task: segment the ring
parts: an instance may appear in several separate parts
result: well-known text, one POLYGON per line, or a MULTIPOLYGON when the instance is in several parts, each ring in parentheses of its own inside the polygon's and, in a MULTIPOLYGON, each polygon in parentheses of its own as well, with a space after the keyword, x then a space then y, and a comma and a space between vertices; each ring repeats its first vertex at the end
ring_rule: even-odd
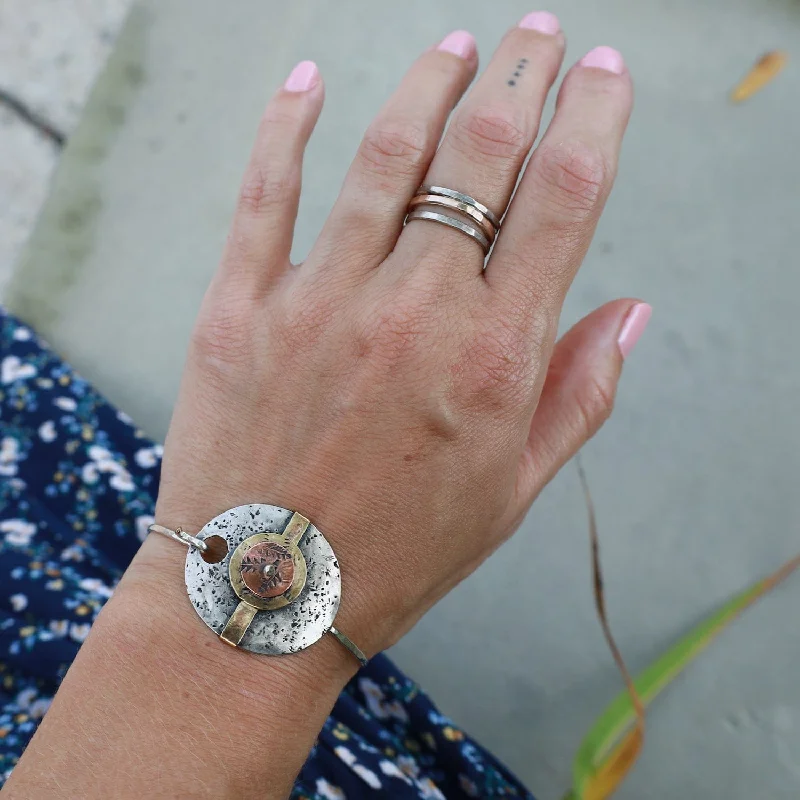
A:
POLYGON ((431 194, 419 194, 414 197, 409 205, 409 210, 413 209, 421 205, 431 205, 443 207, 458 211, 470 217, 476 221, 490 241, 494 239, 496 234, 496 228, 486 215, 477 210, 471 205, 453 198, 431 194))
POLYGON ((417 191, 409 204, 405 222, 415 219, 427 220, 446 225, 467 235, 480 245, 486 257, 489 252, 499 232, 501 223, 498 217, 485 205, 468 195, 445 187, 430 185, 423 185, 417 191), (423 206, 433 206, 452 211, 454 214, 425 210, 423 206), (468 219, 459 219, 459 215, 468 219))
POLYGON ((424 185, 418 189, 416 194, 433 194, 448 197, 471 206, 484 215, 491 222, 495 229, 499 230, 501 224, 499 218, 486 206, 470 196, 445 187, 424 185))
POLYGON ((407 214, 406 222, 415 219, 434 221, 458 230, 469 236, 479 243, 483 250, 485 256, 489 252, 491 245, 490 241, 481 230, 448 215, 438 213, 421 209, 416 209, 407 214))

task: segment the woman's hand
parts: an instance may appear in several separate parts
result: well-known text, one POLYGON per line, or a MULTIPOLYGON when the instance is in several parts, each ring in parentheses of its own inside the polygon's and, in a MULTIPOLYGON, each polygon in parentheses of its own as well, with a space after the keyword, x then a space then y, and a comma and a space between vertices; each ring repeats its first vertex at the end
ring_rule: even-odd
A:
MULTIPOLYGON (((512 534, 539 491, 609 415, 623 359, 644 327, 650 307, 622 299, 593 312, 553 347, 562 301, 585 254, 611 185, 631 104, 631 83, 619 53, 599 47, 568 72, 560 91, 557 113, 520 179, 520 173, 536 137, 544 100, 560 68, 565 41, 553 16, 538 12, 510 32, 454 117, 438 149, 447 118, 477 70, 475 41, 466 33, 455 33, 420 58, 367 132, 332 213, 307 261, 295 268, 289 262, 304 149, 323 104, 323 84, 313 64, 300 64, 267 108, 243 185, 226 251, 200 312, 166 446, 156 521, 196 533, 210 518, 238 504, 269 503, 297 510, 319 526, 337 553, 342 572, 342 600, 336 624, 370 655, 395 642, 425 611, 512 534), (507 217, 485 271, 479 245, 460 232, 425 220, 402 225, 409 201, 422 183, 455 188, 507 217)), ((162 537, 149 537, 91 631, 44 721, 6 787, 7 796, 285 798, 342 686, 357 667, 355 659, 329 637, 294 656, 267 658, 224 647, 208 630, 188 603, 183 582, 184 549, 162 537)))
MULTIPOLYGON (((609 415, 622 361, 619 339, 627 316, 640 325, 644 308, 633 301, 614 302, 585 319, 553 350, 561 304, 588 246, 611 185, 631 104, 631 81, 618 52, 596 49, 569 71, 561 87, 557 112, 510 199, 538 131, 543 103, 561 65, 565 40, 552 16, 540 13, 510 32, 457 112, 437 152, 448 116, 476 72, 475 41, 466 33, 454 33, 419 59, 367 132, 326 226, 306 261, 295 268, 288 261, 299 197, 302 155, 323 103, 323 85, 314 64, 302 63, 267 108, 246 174, 225 255, 199 315, 167 444, 156 521, 194 531, 220 512, 243 503, 264 502, 298 510, 324 531, 342 563, 343 597, 338 624, 371 655, 396 641, 422 614, 511 535, 542 488, 609 415), (464 234, 434 223, 415 221, 402 228, 407 206, 420 184, 443 185, 473 196, 507 219, 484 272, 482 248, 464 234)), ((178 559, 173 543, 148 541, 141 556, 149 561, 163 551, 178 559)))

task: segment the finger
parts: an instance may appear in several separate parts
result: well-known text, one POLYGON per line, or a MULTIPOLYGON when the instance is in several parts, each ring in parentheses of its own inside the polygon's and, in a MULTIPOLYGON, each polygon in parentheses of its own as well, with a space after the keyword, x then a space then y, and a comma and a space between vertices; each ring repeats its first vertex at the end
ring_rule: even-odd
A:
POLYGON ((643 332, 650 318, 652 309, 645 303, 627 299, 606 304, 577 323, 556 345, 520 464, 519 491, 520 513, 524 513, 541 490, 561 468, 599 429, 611 414, 622 365, 643 332))
MULTIPOLYGON (((424 181, 426 185, 443 186, 471 196, 489 208, 498 217, 502 217, 515 186, 521 169, 537 135, 546 96, 558 72, 563 58, 564 40, 557 18, 546 12, 533 12, 506 35, 486 70, 456 113, 424 181)), ((429 252, 454 257, 470 274, 478 274, 484 259, 482 247, 463 233, 433 222, 413 219, 401 235, 400 246, 413 249, 416 253, 429 252)), ((447 270, 458 274, 455 279, 463 278, 464 270, 447 270)), ((438 262, 429 258, 427 263, 438 262)))
POLYGON ((421 56, 408 72, 393 95, 367 130, 345 180, 339 197, 313 251, 316 256, 307 263, 328 265, 340 261, 336 254, 347 257, 348 268, 358 275, 381 263, 395 247, 410 199, 419 185, 440 140, 448 117, 474 76, 477 66, 477 49, 474 37, 465 31, 457 31, 447 36, 438 46, 421 56))
POLYGON ((237 205, 222 264, 222 275, 241 281, 256 291, 263 291, 288 268, 301 187, 302 163, 306 146, 319 116, 324 100, 324 87, 317 67, 313 62, 305 61, 296 66, 264 112, 239 193, 237 205))
POLYGON ((540 320, 550 320, 549 332, 553 333, 564 296, 585 255, 615 176, 621 143, 631 110, 632 90, 630 78, 620 54, 610 48, 597 48, 570 70, 562 85, 554 117, 531 159, 518 188, 486 271, 486 277, 499 302, 498 313, 518 316, 521 324, 541 328, 540 320))

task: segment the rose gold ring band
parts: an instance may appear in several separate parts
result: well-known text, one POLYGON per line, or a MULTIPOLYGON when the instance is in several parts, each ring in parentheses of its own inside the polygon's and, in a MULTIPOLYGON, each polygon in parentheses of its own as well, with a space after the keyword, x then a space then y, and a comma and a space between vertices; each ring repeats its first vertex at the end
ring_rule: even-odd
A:
POLYGON ((424 185, 419 188, 409 204, 406 219, 406 225, 410 220, 421 219, 439 223, 466 234, 480 245, 487 256, 500 230, 500 220, 489 208, 472 197, 447 187, 424 185), (432 206, 448 210, 455 213, 438 213, 432 210, 425 210, 424 206, 432 206))
POLYGON ((496 229, 486 216, 472 206, 468 204, 452 198, 431 194, 419 194, 413 198, 409 205, 409 211, 421 205, 429 205, 445 207, 461 213, 469 217, 477 223, 490 241, 494 240, 496 233, 496 229))

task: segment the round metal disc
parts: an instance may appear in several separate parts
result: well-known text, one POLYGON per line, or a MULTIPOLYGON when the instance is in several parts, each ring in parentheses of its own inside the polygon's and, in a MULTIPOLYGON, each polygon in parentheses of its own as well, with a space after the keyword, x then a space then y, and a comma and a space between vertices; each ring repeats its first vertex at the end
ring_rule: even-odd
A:
MULTIPOLYGON (((341 580, 338 562, 329 543, 313 524, 309 525, 297 544, 306 561, 307 576, 304 588, 295 601, 275 611, 258 611, 238 646, 256 653, 271 655, 294 653, 307 647, 319 640, 333 624, 340 602, 341 580)), ((206 524, 196 537, 202 540, 214 534, 223 537, 228 545, 228 552, 223 560, 215 564, 206 563, 195 548, 189 548, 185 569, 185 579, 189 597, 199 616, 216 634, 220 634, 240 602, 229 581, 229 561, 234 550, 245 539, 259 533, 282 533, 292 515, 292 511, 271 505, 253 504, 228 510, 206 524)))

